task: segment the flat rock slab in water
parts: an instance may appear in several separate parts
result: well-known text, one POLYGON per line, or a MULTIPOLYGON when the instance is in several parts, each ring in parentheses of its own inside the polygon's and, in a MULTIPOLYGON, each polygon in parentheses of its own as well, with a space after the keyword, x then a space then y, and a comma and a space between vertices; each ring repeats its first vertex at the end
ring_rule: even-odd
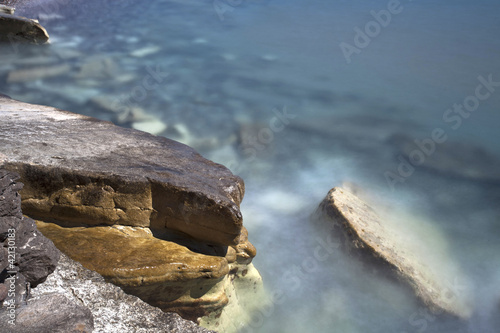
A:
POLYGON ((49 36, 46 30, 35 20, 30 19, 0 12, 0 42, 23 43, 44 44, 48 42, 49 36))
POLYGON ((385 272, 388 272, 411 287, 417 296, 435 313, 446 313, 461 318, 468 318, 471 310, 459 302, 453 295, 449 295, 450 290, 443 281, 439 281, 432 273, 425 264, 412 255, 399 240, 396 234, 384 226, 383 222, 373 209, 357 197, 346 190, 341 188, 333 188, 319 207, 319 214, 329 222, 333 223, 333 229, 336 235, 342 239, 345 248, 349 253, 359 255, 360 259, 376 265, 385 272))
POLYGON ((244 192, 244 182, 223 166, 205 159, 190 147, 162 137, 157 137, 140 131, 118 127, 111 123, 49 107, 24 103, 0 96, 0 167, 19 173, 25 186, 21 193, 24 213, 44 221, 53 220, 73 226, 82 225, 112 225, 117 224, 179 231, 205 242, 224 245, 234 245, 238 243, 242 227, 242 218, 239 208, 244 192))

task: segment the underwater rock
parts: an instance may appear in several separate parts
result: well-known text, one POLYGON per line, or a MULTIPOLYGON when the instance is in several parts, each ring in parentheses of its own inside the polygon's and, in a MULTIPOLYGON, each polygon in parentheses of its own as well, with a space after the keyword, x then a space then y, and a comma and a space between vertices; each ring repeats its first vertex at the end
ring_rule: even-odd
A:
POLYGON ((402 241, 400 236, 391 230, 373 208, 345 189, 336 187, 331 190, 318 208, 317 216, 319 221, 333 224, 333 232, 340 240, 343 250, 352 255, 356 256, 362 261, 367 263, 389 277, 394 277, 410 287, 421 301, 435 314, 444 313, 463 319, 469 318, 472 312, 469 306, 457 298, 456 292, 434 274, 425 263, 411 253, 402 241))
POLYGON ((105 56, 94 56, 86 59, 81 65, 80 71, 74 76, 78 79, 109 79, 114 77, 118 75, 120 71, 119 65, 115 62, 113 58, 105 56))
POLYGON ((18 172, 25 186, 21 193, 24 213, 41 220, 56 220, 72 226, 85 225, 112 225, 117 224, 141 227, 149 227, 154 230, 177 230, 206 243, 224 245, 237 245, 243 224, 239 206, 244 194, 244 182, 223 166, 205 159, 191 148, 174 141, 135 130, 122 128, 107 122, 50 107, 28 104, 0 96, 0 144, 3 148, 0 154, 0 167, 18 172))
POLYGON ((41 67, 37 67, 12 71, 8 73, 7 79, 7 83, 21 83, 28 82, 36 80, 41 80, 53 77, 55 77, 67 74, 71 71, 71 67, 67 64, 60 65, 48 66, 41 67))
POLYGON ((143 48, 137 49, 131 52, 130 51, 130 56, 138 58, 142 58, 159 52, 160 50, 161 52, 161 47, 160 47, 156 45, 150 45, 143 48))
POLYGON ((430 171, 453 177, 488 183, 500 184, 500 170, 498 166, 500 162, 498 158, 482 148, 469 143, 448 141, 445 136, 442 136, 445 141, 441 143, 436 142, 430 138, 418 139, 413 140, 405 134, 397 134, 392 136, 388 139, 388 143, 394 146, 403 157, 413 165, 424 168, 430 171))
POLYGON ((158 119, 150 119, 152 120, 147 120, 135 122, 132 123, 132 128, 138 130, 150 133, 154 135, 158 135, 162 133, 167 129, 167 125, 165 123, 158 119))
POLYGON ((46 30, 38 22, 38 21, 5 13, 5 9, 2 13, 0 10, 0 42, 9 42, 14 44, 21 43, 44 44, 48 42, 49 36, 46 30))
POLYGON ((146 331, 151 332, 193 332, 208 333, 209 331, 198 326, 191 321, 185 320, 175 313, 166 313, 157 308, 151 306, 134 296, 126 294, 122 289, 110 283, 105 282, 104 278, 97 273, 86 268, 62 254, 57 267, 44 283, 32 290, 33 297, 40 298, 56 293, 64 296, 68 299, 89 309, 93 317, 94 325, 94 332, 117 332, 130 333, 146 331))

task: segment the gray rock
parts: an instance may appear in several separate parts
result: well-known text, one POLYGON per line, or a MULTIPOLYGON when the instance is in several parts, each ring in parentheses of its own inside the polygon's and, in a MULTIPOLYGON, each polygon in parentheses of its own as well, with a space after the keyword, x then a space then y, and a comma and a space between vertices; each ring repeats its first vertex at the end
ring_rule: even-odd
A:
POLYGON ((381 219, 374 209, 354 195, 342 188, 333 188, 320 205, 316 216, 320 222, 332 223, 334 234, 338 237, 343 248, 346 252, 358 258, 388 277, 393 278, 410 287, 421 301, 436 314, 444 313, 463 319, 468 318, 471 314, 471 309, 458 298, 454 291, 436 277, 425 263, 411 253, 399 240, 398 234, 392 231, 388 225, 381 219))
MULTIPOLYGON (((27 282, 33 287, 44 281, 47 276, 54 270, 59 257, 59 252, 51 241, 42 235, 37 229, 33 220, 22 215, 21 208, 21 199, 18 192, 22 188, 22 184, 16 181, 20 176, 0 169, 0 236, 2 256, 1 257, 0 267, 2 270, 0 277, 2 281, 13 274, 18 275, 22 275, 22 279, 17 275, 17 284, 27 282)), ((18 296, 22 294, 26 288, 20 284, 18 296)))
POLYGON ((48 294, 30 300, 27 305, 22 306, 16 310, 15 321, 9 323, 10 318, 7 311, 0 312, 0 321, 4 324, 0 329, 0 332, 19 333, 64 333, 71 332, 92 333, 94 327, 92 314, 90 310, 60 294, 48 294))
POLYGON ((239 208, 244 192, 244 182, 223 166, 205 159, 191 148, 174 141, 135 130, 118 127, 110 123, 49 107, 24 103, 0 97, 0 167, 18 172, 25 187, 22 192, 22 205, 24 213, 40 220, 55 220, 73 225, 100 224, 110 225, 118 224, 180 231, 196 239, 210 243, 224 245, 237 245, 242 228, 242 218, 239 208))
POLYGON ((47 32, 36 20, 15 16, 4 12, 0 12, 0 42, 22 43, 43 44, 47 43, 49 39, 49 36, 47 32))
POLYGON ((47 280, 31 291, 34 297, 42 297, 48 294, 58 293, 79 304, 84 306, 90 310, 94 318, 94 333, 121 332, 121 333, 160 332, 211 332, 198 326, 194 323, 183 319, 175 313, 167 313, 149 305, 138 298, 124 293, 122 289, 110 283, 106 283, 100 275, 85 268, 80 264, 62 254, 57 269, 47 280))
POLYGON ((2 305, 4 300, 7 298, 8 294, 8 289, 7 285, 2 283, 1 285, 0 283, 0 306, 2 305))

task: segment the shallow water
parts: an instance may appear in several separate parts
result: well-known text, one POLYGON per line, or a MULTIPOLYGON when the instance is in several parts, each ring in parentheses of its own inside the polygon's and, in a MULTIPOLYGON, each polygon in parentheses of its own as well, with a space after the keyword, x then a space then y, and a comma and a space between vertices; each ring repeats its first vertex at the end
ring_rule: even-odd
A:
POLYGON ((244 178, 247 188, 242 209, 251 240, 260 252, 254 261, 270 293, 279 295, 271 306, 256 314, 247 332, 496 332, 500 307, 500 207, 500 142, 498 133, 500 97, 500 86, 479 89, 485 97, 464 116, 447 112, 455 104, 474 101, 477 86, 484 80, 500 81, 500 4, 494 1, 403 1, 377 30, 372 13, 387 10, 392 1, 323 1, 289 0, 153 1, 144 3, 89 0, 78 2, 37 0, 17 4, 19 14, 38 18, 50 33, 52 45, 37 49, 16 44, 0 46, 0 92, 20 100, 53 106, 131 126, 139 121, 133 117, 122 117, 96 106, 96 97, 104 95, 119 112, 140 108, 169 127, 161 134, 190 144, 206 157, 222 163, 244 178), (328 240, 309 219, 329 189, 347 182, 354 184, 394 209, 395 226, 408 237, 407 242, 421 248, 438 275, 473 309, 471 320, 462 321, 426 311, 408 291, 381 277, 335 249, 319 261, 314 251, 328 240), (428 140, 437 128, 447 139, 424 159, 437 161, 428 167, 417 165, 411 175, 398 173, 399 158, 414 140, 428 140), (368 25, 371 38, 346 60, 340 43, 356 46, 355 28, 365 29, 368 25), (19 69, 52 68, 53 74, 19 76, 19 69), (387 172, 400 177, 398 181, 387 181, 387 172))

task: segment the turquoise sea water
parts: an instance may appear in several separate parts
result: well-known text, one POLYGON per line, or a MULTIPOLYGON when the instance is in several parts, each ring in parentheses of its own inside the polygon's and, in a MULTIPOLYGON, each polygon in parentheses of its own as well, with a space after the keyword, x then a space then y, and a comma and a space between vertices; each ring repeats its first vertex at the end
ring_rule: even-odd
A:
POLYGON ((161 135, 185 142, 244 178, 247 188, 242 209, 251 240, 259 252, 254 262, 262 274, 267 289, 283 296, 270 307, 256 314, 248 332, 497 332, 500 312, 500 137, 498 133, 500 122, 500 4, 495 1, 332 1, 280 0, 104 1, 37 1, 18 1, 18 14, 38 18, 50 33, 52 45, 41 48, 11 44, 0 46, 0 92, 22 101, 49 105, 132 126, 150 119, 168 125, 161 135), (330 188, 351 182, 399 213, 398 228, 408 231, 408 242, 426 251, 428 260, 438 267, 454 263, 461 275, 439 272, 472 307, 471 319, 463 321, 426 311, 409 292, 374 274, 338 251, 331 251, 325 260, 318 261, 313 254, 323 240, 309 218, 330 188), (104 97, 117 113, 98 105, 99 97, 104 97), (413 155, 413 172, 401 167, 402 159, 408 162, 413 155))

